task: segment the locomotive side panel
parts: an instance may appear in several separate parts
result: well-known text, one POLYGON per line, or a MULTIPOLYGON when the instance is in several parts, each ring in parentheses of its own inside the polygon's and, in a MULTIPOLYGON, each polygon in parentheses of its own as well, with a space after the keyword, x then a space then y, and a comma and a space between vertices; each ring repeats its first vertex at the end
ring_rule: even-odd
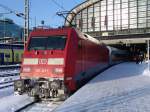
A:
POLYGON ((78 48, 78 61, 81 60, 81 61, 80 65, 77 65, 76 68, 77 70, 79 67, 80 71, 80 72, 77 73, 75 77, 75 81, 76 81, 77 88, 79 88, 83 85, 98 73, 105 68, 108 67, 108 63, 109 59, 108 50, 104 45, 96 44, 92 42, 91 42, 88 40, 80 38, 78 42, 79 47, 78 48))
POLYGON ((76 63, 77 65, 81 64, 77 59, 78 52, 77 51, 77 46, 78 36, 75 31, 76 30, 72 29, 70 31, 69 29, 68 36, 68 42, 66 52, 66 58, 65 63, 66 61, 65 68, 65 75, 64 79, 65 77, 65 82, 64 82, 67 88, 68 92, 74 91, 76 90, 76 86, 74 80, 74 78, 76 74, 76 72, 80 71, 79 67, 77 70, 76 67, 76 63))

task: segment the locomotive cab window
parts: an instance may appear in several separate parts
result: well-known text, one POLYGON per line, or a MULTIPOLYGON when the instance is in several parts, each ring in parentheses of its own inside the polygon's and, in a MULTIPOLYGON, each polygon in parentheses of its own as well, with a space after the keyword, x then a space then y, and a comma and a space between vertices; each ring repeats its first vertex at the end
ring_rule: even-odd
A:
POLYGON ((49 50, 56 50, 54 49, 59 50, 57 49, 63 50, 65 48, 66 42, 66 37, 64 36, 50 36, 52 37, 48 37, 47 42, 47 44, 46 49, 49 50))
POLYGON ((47 38, 45 37, 32 37, 30 40, 28 47, 28 50, 45 50, 45 46, 47 38))
POLYGON ((67 40, 66 36, 50 36, 48 37, 33 37, 31 38, 28 46, 28 50, 63 50, 65 48, 66 42, 66 38, 67 40))

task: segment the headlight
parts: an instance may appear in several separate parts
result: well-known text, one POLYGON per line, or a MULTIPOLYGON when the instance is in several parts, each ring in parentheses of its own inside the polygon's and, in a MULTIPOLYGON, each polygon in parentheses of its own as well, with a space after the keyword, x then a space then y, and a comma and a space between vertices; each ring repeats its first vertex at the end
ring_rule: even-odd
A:
POLYGON ((62 74, 63 72, 63 68, 54 68, 53 71, 54 74, 62 74))
POLYGON ((19 80, 18 80, 14 82, 15 87, 19 88, 23 87, 23 81, 19 80))

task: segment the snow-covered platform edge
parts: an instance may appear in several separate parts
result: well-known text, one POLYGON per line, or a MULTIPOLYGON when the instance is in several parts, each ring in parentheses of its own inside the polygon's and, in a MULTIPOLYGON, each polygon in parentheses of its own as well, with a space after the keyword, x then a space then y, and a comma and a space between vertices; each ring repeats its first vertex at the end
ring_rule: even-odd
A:
POLYGON ((84 86, 73 95, 64 102, 60 107, 55 110, 55 112, 82 112, 80 111, 87 112, 131 112, 129 111, 136 112, 146 112, 150 111, 150 105, 149 107, 150 101, 150 73, 148 69, 148 65, 147 62, 141 63, 143 64, 138 64, 131 62, 127 63, 125 63, 114 66, 100 74, 87 84, 84 86))

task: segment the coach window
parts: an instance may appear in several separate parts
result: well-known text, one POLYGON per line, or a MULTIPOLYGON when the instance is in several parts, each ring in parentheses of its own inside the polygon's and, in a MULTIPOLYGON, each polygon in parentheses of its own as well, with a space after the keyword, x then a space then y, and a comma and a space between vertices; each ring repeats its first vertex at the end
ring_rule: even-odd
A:
POLYGON ((20 54, 16 53, 15 58, 16 58, 16 62, 20 61, 19 60, 19 55, 20 54))

